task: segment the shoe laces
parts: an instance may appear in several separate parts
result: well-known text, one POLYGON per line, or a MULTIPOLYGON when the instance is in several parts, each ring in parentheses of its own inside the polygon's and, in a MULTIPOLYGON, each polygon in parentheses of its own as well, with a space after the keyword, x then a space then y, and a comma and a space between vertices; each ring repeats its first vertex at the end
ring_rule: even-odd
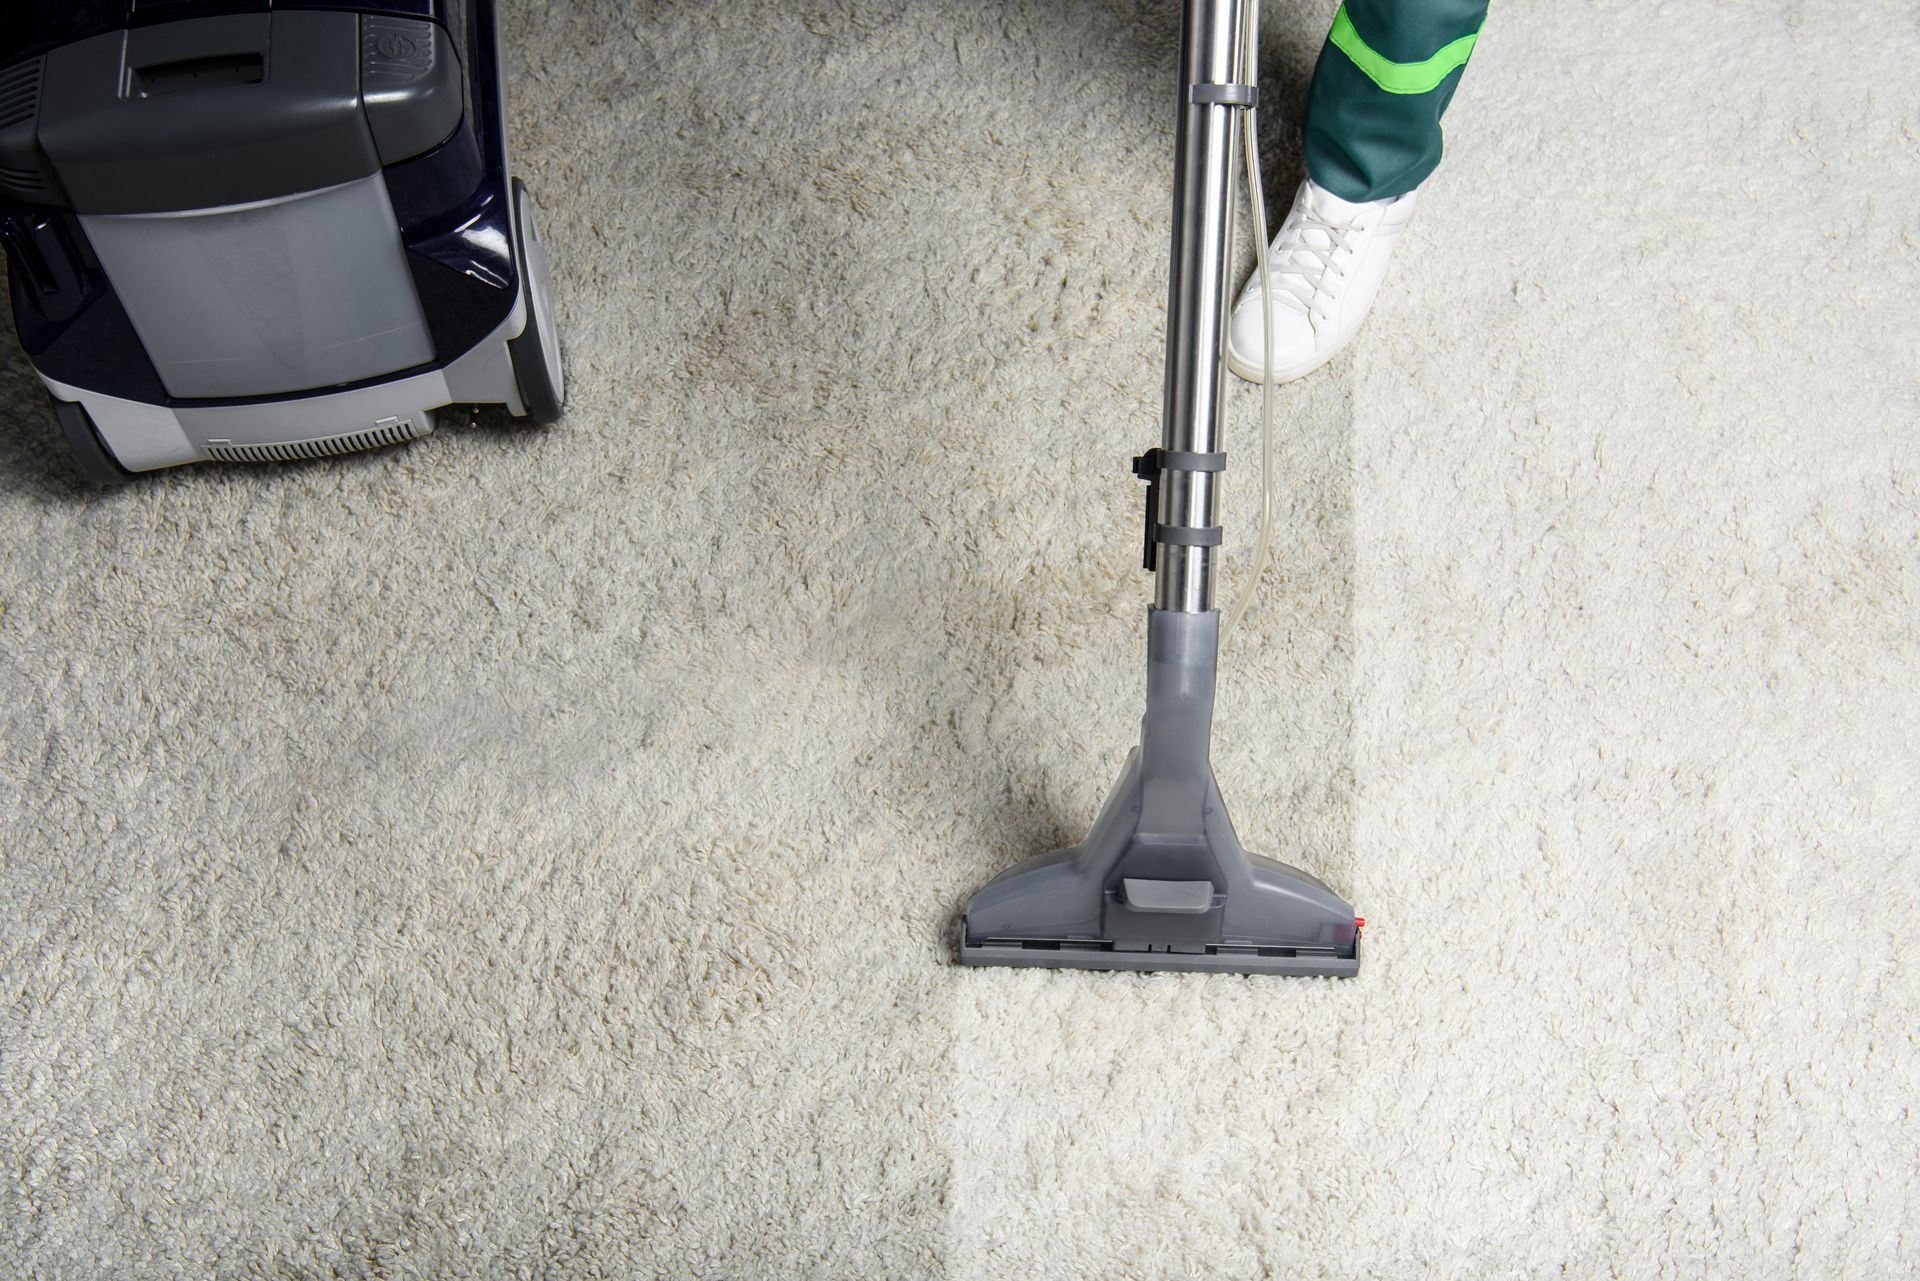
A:
POLYGON ((1372 223, 1364 214, 1350 223, 1331 220, 1318 213, 1309 202, 1296 209, 1297 224, 1283 231, 1270 264, 1277 305, 1290 305, 1293 309, 1309 316, 1324 310, 1316 305, 1330 274, 1334 281, 1343 281, 1349 273, 1356 251, 1352 239, 1369 231, 1372 223))

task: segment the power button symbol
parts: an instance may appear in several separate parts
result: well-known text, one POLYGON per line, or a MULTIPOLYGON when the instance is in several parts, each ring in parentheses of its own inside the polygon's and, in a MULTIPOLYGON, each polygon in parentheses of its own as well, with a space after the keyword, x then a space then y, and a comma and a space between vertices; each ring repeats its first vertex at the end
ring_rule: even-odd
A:
POLYGON ((406 34, 390 31, 378 33, 375 39, 375 52, 382 60, 401 63, 413 63, 420 59, 420 50, 415 41, 406 34))

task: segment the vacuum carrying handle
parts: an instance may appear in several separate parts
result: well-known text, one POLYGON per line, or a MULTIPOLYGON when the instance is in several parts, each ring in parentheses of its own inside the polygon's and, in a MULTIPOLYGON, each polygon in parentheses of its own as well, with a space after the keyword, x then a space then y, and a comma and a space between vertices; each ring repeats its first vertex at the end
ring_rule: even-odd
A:
POLYGON ((267 75, 268 22, 237 16, 194 22, 175 22, 128 32, 123 97, 144 99, 211 88, 261 84, 267 75))

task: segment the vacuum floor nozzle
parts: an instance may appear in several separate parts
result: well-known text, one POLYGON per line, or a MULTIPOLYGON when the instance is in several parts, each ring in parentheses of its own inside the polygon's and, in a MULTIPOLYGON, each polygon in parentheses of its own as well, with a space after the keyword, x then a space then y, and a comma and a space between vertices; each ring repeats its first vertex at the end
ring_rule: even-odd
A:
POLYGON ((1011 867, 973 895, 962 923, 959 958, 962 964, 1346 977, 1357 974, 1360 922, 1346 902, 1312 875, 1241 848, 1208 762, 1220 614, 1155 610, 1149 612, 1147 706, 1140 743, 1084 842, 1011 867))

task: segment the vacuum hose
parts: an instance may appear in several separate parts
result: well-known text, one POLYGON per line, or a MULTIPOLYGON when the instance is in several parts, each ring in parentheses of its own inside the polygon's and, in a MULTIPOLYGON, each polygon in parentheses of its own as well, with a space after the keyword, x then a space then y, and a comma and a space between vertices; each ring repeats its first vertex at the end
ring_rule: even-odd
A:
MULTIPOLYGON (((1274 414, 1274 348, 1273 297, 1268 234, 1259 164, 1257 105, 1243 111, 1244 164, 1255 239, 1255 254, 1261 289, 1264 376, 1261 391, 1261 515, 1253 558, 1223 619, 1221 634, 1223 643, 1244 616, 1258 590, 1271 548, 1274 528, 1277 484, 1274 414)), ((1254 0, 1244 5, 1242 43, 1246 60, 1244 75, 1247 84, 1257 84, 1258 47, 1257 42, 1258 2, 1254 0)))

